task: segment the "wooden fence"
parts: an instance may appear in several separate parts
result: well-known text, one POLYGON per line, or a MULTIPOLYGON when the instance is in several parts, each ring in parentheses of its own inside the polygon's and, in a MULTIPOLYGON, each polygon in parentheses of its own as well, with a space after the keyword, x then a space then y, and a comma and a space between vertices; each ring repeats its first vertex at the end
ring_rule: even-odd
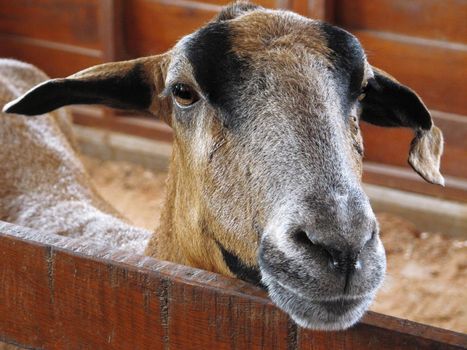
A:
POLYGON ((200 270, 141 256, 128 256, 124 252, 103 247, 92 246, 84 241, 40 233, 9 224, 0 222, 0 340, 35 349, 288 349, 467 349, 467 335, 453 332, 380 314, 369 312, 358 325, 345 332, 317 332, 299 328, 282 312, 273 305, 264 291, 241 281, 200 270))

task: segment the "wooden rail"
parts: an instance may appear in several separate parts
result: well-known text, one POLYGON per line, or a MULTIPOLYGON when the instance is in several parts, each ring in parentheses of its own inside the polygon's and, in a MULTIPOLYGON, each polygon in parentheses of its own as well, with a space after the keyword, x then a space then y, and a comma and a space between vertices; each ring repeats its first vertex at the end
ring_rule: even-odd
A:
POLYGON ((265 292, 244 282, 204 271, 140 256, 129 256, 122 252, 75 239, 44 234, 9 224, 0 222, 0 340, 29 348, 50 349, 292 349, 467 349, 467 335, 457 333, 371 312, 356 326, 346 332, 315 332, 299 328, 269 301, 265 292))

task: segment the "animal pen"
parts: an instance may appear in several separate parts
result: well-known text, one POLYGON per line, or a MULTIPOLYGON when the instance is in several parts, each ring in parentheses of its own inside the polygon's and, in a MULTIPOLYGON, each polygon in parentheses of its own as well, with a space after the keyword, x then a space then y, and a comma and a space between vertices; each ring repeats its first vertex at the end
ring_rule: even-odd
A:
MULTIPOLYGON (((0 221, 0 341, 32 349, 408 349, 467 349, 467 335, 375 312, 367 312, 359 324, 346 331, 332 332, 311 331, 299 327, 272 303, 263 290, 240 280, 193 268, 138 255, 132 255, 104 245, 90 245, 87 241, 48 234, 0 221)), ((366 183, 462 203, 467 201, 466 125, 465 74, 452 74, 452 70, 465 73, 467 61, 464 24, 467 5, 453 1, 433 1, 413 0, 410 7, 405 0, 382 0, 376 8, 370 0, 300 1, 263 0, 255 2, 269 8, 288 8, 306 16, 324 19, 348 29, 358 37, 369 53, 370 60, 415 88, 425 99, 436 123, 444 131, 446 142, 442 168, 447 179, 446 187, 430 186, 412 174, 406 166, 406 147, 410 142, 410 133, 403 130, 385 130, 367 125, 362 127, 365 137, 366 159, 363 178, 366 183), (428 16, 430 12, 439 11, 442 2, 445 18, 428 16), (389 149, 385 143, 395 138, 399 142, 389 149)), ((192 31, 214 16, 225 2, 220 0, 179 1, 139 0, 95 0, 84 2, 76 0, 45 0, 40 2, 20 1, 0 5, 0 57, 12 57, 33 63, 53 77, 65 76, 92 65, 162 52, 173 45, 178 38, 192 31), (23 17, 27 15, 30 25, 24 27, 23 17)), ((146 117, 97 107, 71 107, 76 130, 85 141, 80 146, 101 158, 134 160, 151 166, 164 167, 167 162, 166 143, 172 140, 171 128, 146 117), (146 153, 143 139, 157 140, 162 150, 146 153), (100 134, 93 142, 84 135, 86 131, 100 134), (132 140, 128 149, 123 145, 126 135, 132 140), (114 132, 123 134, 116 146, 114 132)), ((436 214, 430 221, 420 210, 388 203, 380 204, 399 212, 412 211, 426 230, 437 225, 465 239, 466 225, 465 217, 436 214)))

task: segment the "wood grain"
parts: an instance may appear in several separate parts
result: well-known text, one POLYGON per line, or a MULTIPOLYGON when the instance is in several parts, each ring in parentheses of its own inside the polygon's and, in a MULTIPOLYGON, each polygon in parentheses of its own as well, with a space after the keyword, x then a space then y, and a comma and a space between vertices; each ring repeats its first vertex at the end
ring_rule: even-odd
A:
POLYGON ((50 77, 64 77, 83 69, 103 62, 100 51, 92 49, 85 49, 81 47, 56 43, 48 41, 10 35, 0 33, 0 57, 18 59, 35 65, 46 72, 50 77))
POLYGON ((455 0, 409 0, 337 0, 335 15, 335 20, 338 25, 354 29, 366 29, 396 33, 430 39, 452 42, 467 43, 467 27, 466 23, 467 13, 467 2, 455 0))
POLYGON ((183 6, 170 4, 160 1, 138 0, 125 1, 124 10, 125 15, 124 28, 124 40, 127 51, 131 57, 144 56, 163 52, 169 49, 183 36, 191 33, 216 15, 220 7, 183 6))
POLYGON ((123 39, 123 22, 124 20, 123 5, 124 0, 100 0, 99 5, 99 24, 98 29, 100 35, 102 56, 104 61, 109 62, 123 60, 127 57, 124 46, 123 39))
POLYGON ((0 317, 0 341, 12 342, 28 347, 54 349, 234 349, 360 349, 404 349, 408 347, 420 349, 461 349, 467 347, 467 335, 453 332, 369 312, 357 326, 346 332, 315 332, 298 328, 270 302, 263 291, 244 282, 204 271, 140 256, 129 256, 122 252, 80 240, 40 233, 6 223, 0 223, 0 314, 8 317, 0 317))
POLYGON ((310 18, 323 20, 332 23, 334 22, 334 18, 335 0, 317 0, 309 1, 297 0, 293 0, 290 9, 296 12, 306 16, 310 18))
POLYGON ((19 0, 13 1, 0 1, 0 32, 10 34, 18 35, 26 37, 51 41, 95 49, 99 49, 100 45, 100 41, 99 34, 96 30, 98 23, 98 6, 99 0, 89 0, 85 1, 79 0, 43 0, 39 1, 19 0))

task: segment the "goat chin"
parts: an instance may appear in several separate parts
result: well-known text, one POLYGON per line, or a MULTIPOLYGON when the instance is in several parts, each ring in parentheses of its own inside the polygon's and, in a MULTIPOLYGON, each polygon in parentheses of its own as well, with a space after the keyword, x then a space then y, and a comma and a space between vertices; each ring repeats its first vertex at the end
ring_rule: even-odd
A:
POLYGON ((368 309, 374 299, 375 293, 359 296, 351 296, 330 300, 314 300, 293 291, 278 282, 269 274, 262 272, 262 282, 267 288, 270 298, 278 307, 289 315, 297 325, 306 328, 315 330, 330 331, 346 330, 357 323, 368 309))

